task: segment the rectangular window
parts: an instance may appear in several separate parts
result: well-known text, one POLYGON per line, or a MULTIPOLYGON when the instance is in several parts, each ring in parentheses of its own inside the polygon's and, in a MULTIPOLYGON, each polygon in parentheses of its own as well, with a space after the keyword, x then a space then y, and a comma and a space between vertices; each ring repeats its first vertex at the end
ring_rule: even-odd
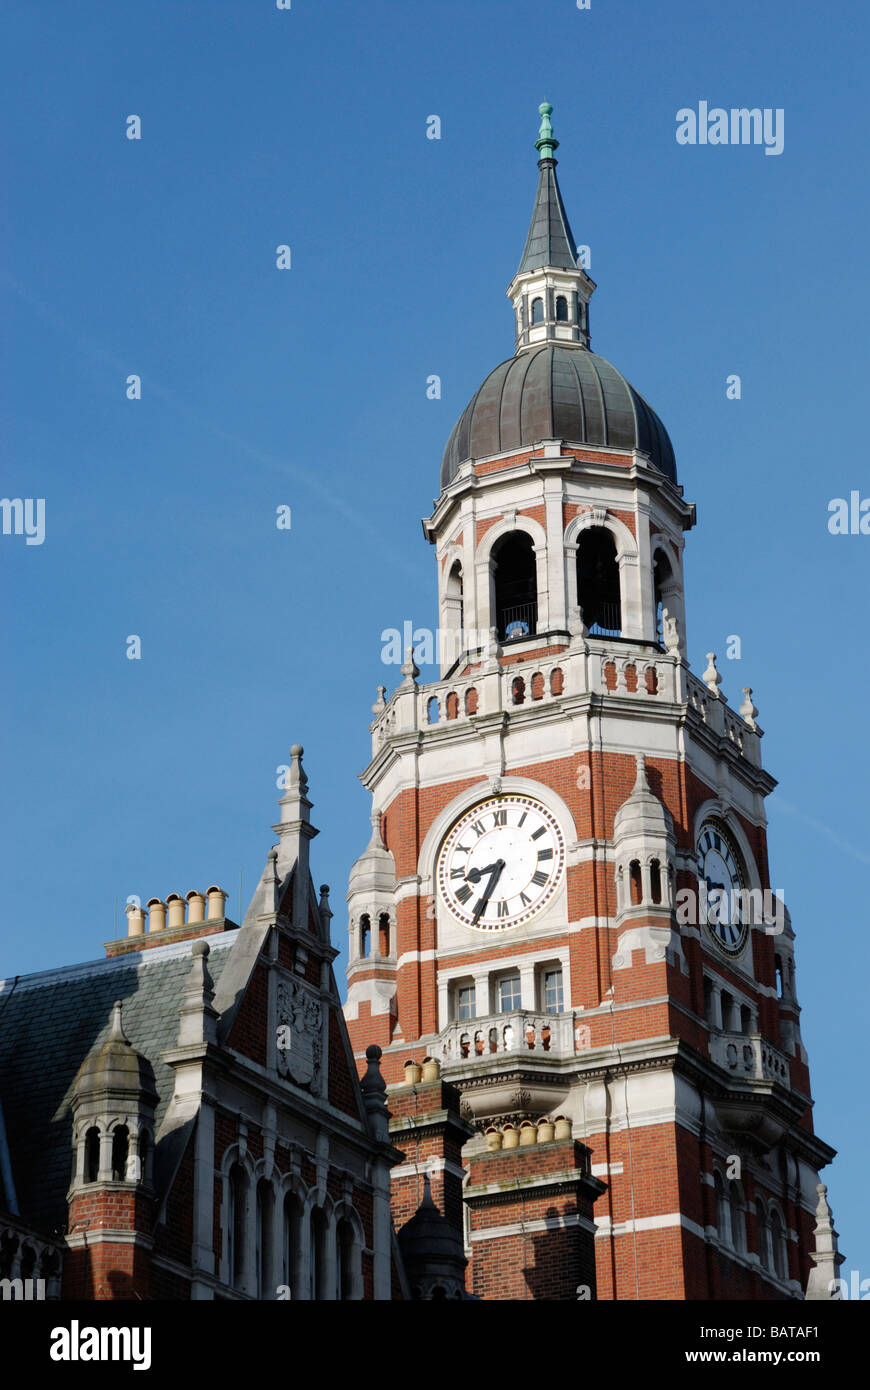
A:
POLYGON ((563 978, 561 969, 554 969, 544 972, 544 993, 543 1006, 546 1011, 552 1013, 559 1013, 563 1011, 563 978))
POLYGON ((465 985, 458 988, 456 997, 457 1011, 457 1017, 460 1021, 475 1018, 475 985, 465 985))
POLYGON ((503 977, 498 984, 499 1011, 504 1013, 520 1009, 521 1004, 520 978, 519 974, 503 977))

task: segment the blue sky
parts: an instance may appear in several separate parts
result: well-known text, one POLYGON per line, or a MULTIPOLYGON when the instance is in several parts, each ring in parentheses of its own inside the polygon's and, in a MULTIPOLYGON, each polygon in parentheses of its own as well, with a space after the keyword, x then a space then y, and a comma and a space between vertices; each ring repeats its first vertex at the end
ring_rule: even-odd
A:
POLYGON ((224 884, 237 914, 240 878, 247 899, 273 840, 276 768, 301 741, 321 835, 312 848, 315 879, 332 884, 336 944, 344 945, 346 871, 368 839, 368 798, 355 777, 368 760, 370 709, 377 684, 396 679, 379 661, 383 628, 434 625, 435 567, 418 520, 431 510, 446 435, 482 377, 514 348, 505 288, 519 262, 534 193, 538 102, 553 102, 561 185, 576 238, 592 248, 592 346, 616 364, 664 418, 699 525, 687 542, 688 639, 694 671, 716 649, 731 703, 753 686, 768 766, 781 783, 769 801, 772 877, 789 902, 797 935, 797 980, 821 1134, 841 1152, 827 1179, 847 1264, 870 1277, 870 1232, 864 1175, 868 1122, 861 1083, 868 970, 865 704, 869 682, 866 603, 870 537, 828 534, 829 499, 870 490, 862 409, 867 381, 865 7, 850 3, 593 0, 589 12, 568 1, 297 1, 284 13, 268 0, 43 6, 6 0, 3 105, 3 495, 46 498, 45 544, 0 536, 5 633, 2 694, 4 865, 0 973, 8 975, 99 956, 127 899, 224 884), (784 109, 785 150, 677 145, 675 112, 699 103, 784 109), (742 400, 725 400, 725 377, 741 374, 742 400), (276 270, 275 247, 292 246, 293 270, 276 270), (742 637, 742 660, 724 660, 727 635, 742 637), (128 374, 142 376, 142 400, 125 399, 128 374), (142 140, 125 139, 127 115, 142 117, 142 140), (126 660, 127 635, 141 636, 142 660, 126 660), (275 529, 278 505, 292 507, 292 530, 275 529), (442 376, 442 400, 426 399, 429 374, 442 376), (441 116, 442 139, 426 139, 428 115, 441 116))

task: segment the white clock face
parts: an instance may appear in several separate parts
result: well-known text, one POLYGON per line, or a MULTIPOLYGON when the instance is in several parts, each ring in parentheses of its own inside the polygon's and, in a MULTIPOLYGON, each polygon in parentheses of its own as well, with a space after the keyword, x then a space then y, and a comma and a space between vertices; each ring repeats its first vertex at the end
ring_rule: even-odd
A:
POLYGON ((500 931, 529 921, 551 901, 563 877, 566 851, 561 830, 553 814, 541 803, 523 795, 504 795, 482 802, 466 813, 453 827, 442 846, 438 864, 438 881, 442 899, 454 916, 467 927, 483 931, 500 931))
POLYGON ((748 925, 743 919, 742 890, 744 886, 744 875, 736 852, 727 836, 717 821, 707 821, 702 825, 698 840, 697 858, 699 885, 703 884, 706 891, 705 907, 701 915, 717 945, 729 955, 737 955, 744 948, 748 934, 748 925))

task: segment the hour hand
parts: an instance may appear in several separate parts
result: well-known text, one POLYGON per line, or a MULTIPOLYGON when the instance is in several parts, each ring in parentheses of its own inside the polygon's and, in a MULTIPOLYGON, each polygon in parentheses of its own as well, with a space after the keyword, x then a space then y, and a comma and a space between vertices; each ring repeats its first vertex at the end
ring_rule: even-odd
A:
MULTIPOLYGON (((489 879, 485 889, 477 903, 472 922, 476 924, 480 917, 485 911, 497 881, 505 865, 505 861, 500 859, 493 866, 488 866, 491 870, 489 879)), ((480 870, 481 874, 487 870, 480 870)))
POLYGON ((493 872, 497 866, 496 864, 490 864, 482 868, 472 868, 466 876, 467 881, 474 883, 478 883, 485 876, 493 872))

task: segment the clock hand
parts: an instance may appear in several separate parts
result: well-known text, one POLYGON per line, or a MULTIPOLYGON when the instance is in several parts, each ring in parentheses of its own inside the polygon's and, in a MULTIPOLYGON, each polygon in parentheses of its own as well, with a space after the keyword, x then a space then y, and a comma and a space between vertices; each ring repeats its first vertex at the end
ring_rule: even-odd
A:
POLYGON ((500 859, 492 867, 492 871, 487 886, 477 904, 472 923, 476 924, 482 914, 485 910, 496 883, 501 873, 505 866, 505 861, 500 859))
POLYGON ((466 876, 467 881, 474 883, 478 883, 483 876, 492 872, 497 866, 494 864, 490 864, 482 868, 472 868, 466 876))

